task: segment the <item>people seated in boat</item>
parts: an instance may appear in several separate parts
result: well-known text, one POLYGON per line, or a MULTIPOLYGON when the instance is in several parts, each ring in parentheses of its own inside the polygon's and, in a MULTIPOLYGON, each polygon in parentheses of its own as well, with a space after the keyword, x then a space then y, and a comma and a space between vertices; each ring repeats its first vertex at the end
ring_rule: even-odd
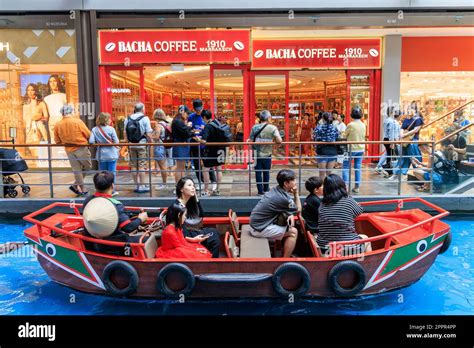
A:
POLYGON ((284 239, 283 253, 283 257, 291 257, 295 247, 297 238, 297 230, 294 223, 294 214, 301 211, 301 204, 298 192, 295 173, 292 170, 285 169, 278 171, 277 178, 278 185, 267 192, 264 195, 252 211, 250 217, 250 232, 254 237, 263 238, 270 240, 280 240, 284 239))
POLYGON ((305 221, 305 225, 307 230, 309 230, 313 234, 317 234, 318 230, 318 225, 319 209, 321 202, 320 195, 322 195, 322 188, 323 180, 318 176, 314 176, 305 181, 305 187, 309 194, 306 198, 303 204, 302 209, 302 215, 305 221))
POLYGON ((317 236, 317 243, 320 248, 323 255, 329 257, 340 255, 359 254, 365 251, 372 251, 370 243, 360 244, 338 248, 339 250, 330 250, 329 243, 337 241, 360 240, 368 237, 362 234, 358 234, 355 227, 355 218, 363 213, 363 209, 352 197, 348 195, 346 185, 343 179, 339 176, 335 174, 330 174, 324 179, 323 186, 323 197, 321 205, 319 209, 319 218, 318 222, 319 230, 317 236))
POLYGON ((156 252, 155 257, 160 258, 184 258, 188 259, 205 258, 212 258, 211 254, 204 246, 200 244, 200 241, 204 241, 209 238, 209 236, 199 235, 193 238, 187 237, 185 239, 182 228, 187 217, 187 210, 183 204, 179 202, 174 202, 168 209, 166 215, 166 226, 162 233, 161 241, 161 245, 156 252))
POLYGON ((193 242, 196 237, 196 241, 201 242, 211 253, 213 258, 219 258, 220 240, 217 228, 203 227, 203 223, 204 211, 198 198, 197 198, 195 185, 193 179, 187 175, 179 180, 176 185, 176 192, 177 198, 175 202, 181 204, 187 208, 187 216, 182 229, 184 236, 190 238, 193 242), (209 235, 209 237, 205 239, 198 237, 200 235, 209 235))
POLYGON ((131 242, 138 242, 138 237, 129 236, 129 233, 136 231, 139 225, 147 221, 148 217, 147 212, 140 212, 136 218, 131 219, 125 210, 125 206, 119 201, 111 196, 114 191, 114 174, 109 171, 101 171, 94 175, 93 180, 96 192, 85 199, 83 207, 83 217, 85 221, 87 234, 96 237, 112 241, 131 242), (115 224, 115 215, 119 216, 115 226, 113 226, 112 233, 105 231, 101 231, 95 226, 100 226, 102 220, 105 220, 110 213, 109 224, 115 224), (99 197, 104 198, 113 204, 115 211, 109 211, 110 206, 103 201, 92 209, 86 209, 89 204, 99 197))

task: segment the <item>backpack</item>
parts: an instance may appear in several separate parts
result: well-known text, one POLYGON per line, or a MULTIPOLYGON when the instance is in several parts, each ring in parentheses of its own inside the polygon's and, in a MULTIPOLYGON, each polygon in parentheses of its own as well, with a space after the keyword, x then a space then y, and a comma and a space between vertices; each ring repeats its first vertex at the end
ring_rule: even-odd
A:
POLYGON ((437 158, 437 162, 434 164, 433 169, 434 171, 442 176, 443 183, 450 184, 459 183, 459 174, 455 162, 451 160, 446 159, 437 153, 435 152, 434 156, 437 158))
POLYGON ((161 139, 164 144, 166 144, 163 146, 167 149, 168 149, 172 147, 173 140, 172 133, 172 129, 170 125, 163 121, 160 121, 159 124, 160 125, 162 126, 164 130, 164 134, 162 133, 161 135, 161 139))
POLYGON ((139 122, 141 122, 139 121, 145 117, 146 116, 141 116, 135 119, 133 119, 129 116, 127 120, 126 132, 127 138, 130 143, 138 143, 144 138, 145 138, 144 134, 142 134, 139 122))
POLYGON ((221 142, 223 143, 228 142, 232 142, 233 140, 233 135, 231 131, 230 126, 227 124, 222 124, 222 125, 214 121, 210 121, 210 125, 216 129, 216 135, 215 142, 221 142))

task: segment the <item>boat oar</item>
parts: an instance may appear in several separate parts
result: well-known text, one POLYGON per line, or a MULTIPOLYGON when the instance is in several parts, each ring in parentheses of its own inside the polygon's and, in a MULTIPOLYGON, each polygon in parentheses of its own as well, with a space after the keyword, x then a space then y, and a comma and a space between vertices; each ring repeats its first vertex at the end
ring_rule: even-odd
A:
POLYGON ((6 242, 8 243, 0 244, 0 255, 2 254, 6 254, 12 251, 17 250, 24 246, 28 244, 28 242, 6 242))

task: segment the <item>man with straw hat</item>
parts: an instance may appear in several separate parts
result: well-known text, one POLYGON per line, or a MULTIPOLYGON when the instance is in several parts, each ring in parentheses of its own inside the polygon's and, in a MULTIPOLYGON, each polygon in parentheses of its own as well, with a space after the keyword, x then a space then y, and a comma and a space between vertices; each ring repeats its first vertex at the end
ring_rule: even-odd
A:
POLYGON ((136 230, 139 225, 147 221, 148 217, 147 212, 141 212, 136 219, 130 219, 125 210, 125 206, 119 201, 113 198, 112 195, 114 188, 114 174, 108 171, 102 171, 94 175, 93 179, 96 190, 95 194, 85 198, 83 209, 83 216, 85 227, 88 233, 94 237, 109 240, 127 242, 131 241, 128 234, 136 230))

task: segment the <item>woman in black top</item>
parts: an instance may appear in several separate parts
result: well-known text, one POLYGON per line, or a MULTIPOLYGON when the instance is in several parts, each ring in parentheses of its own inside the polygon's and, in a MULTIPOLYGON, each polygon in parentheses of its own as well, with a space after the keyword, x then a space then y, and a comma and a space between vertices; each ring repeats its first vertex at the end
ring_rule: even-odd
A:
POLYGON ((216 228, 203 227, 203 222, 204 212, 196 194, 195 184, 191 177, 183 177, 177 183, 176 188, 177 202, 186 207, 187 211, 187 217, 183 226, 183 233, 187 240, 199 242, 211 252, 213 258, 218 258, 220 245, 219 233, 216 228))
MULTIPOLYGON (((340 254, 340 250, 331 251, 328 247, 331 242, 339 241, 358 240, 368 238, 366 235, 358 234, 355 227, 355 218, 363 213, 363 209, 353 198, 348 195, 345 183, 342 178, 335 174, 330 174, 325 178, 323 188, 323 196, 322 203, 319 209, 319 230, 317 238, 317 243, 321 249, 322 253, 328 256, 335 256, 340 254)), ((372 251, 370 243, 365 243, 365 248, 361 248, 362 244, 359 244, 355 247, 346 246, 342 248, 345 255, 352 254, 357 254, 363 251, 372 251)))
MULTIPOLYGON (((171 126, 172 130, 173 142, 176 143, 187 143, 194 135, 192 128, 187 125, 186 122, 188 116, 189 110, 185 105, 180 105, 178 113, 173 120, 171 126)), ((176 161, 175 181, 178 182, 184 175, 185 163, 190 157, 190 146, 173 146, 173 157, 176 161)))

